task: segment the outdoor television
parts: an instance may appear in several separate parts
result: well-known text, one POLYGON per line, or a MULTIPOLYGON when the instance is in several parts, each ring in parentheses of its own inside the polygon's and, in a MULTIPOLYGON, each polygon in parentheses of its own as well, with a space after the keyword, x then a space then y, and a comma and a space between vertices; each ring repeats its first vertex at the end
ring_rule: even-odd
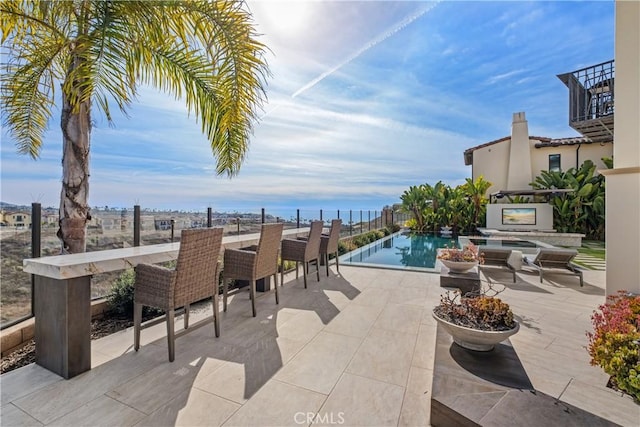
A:
POLYGON ((502 225, 536 225, 536 208, 502 208, 502 225))

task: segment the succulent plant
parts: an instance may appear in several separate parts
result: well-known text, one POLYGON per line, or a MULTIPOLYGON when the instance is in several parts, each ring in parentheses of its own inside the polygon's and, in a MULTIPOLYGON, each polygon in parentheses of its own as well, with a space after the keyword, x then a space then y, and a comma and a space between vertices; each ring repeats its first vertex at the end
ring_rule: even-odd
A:
POLYGON ((480 330, 499 331, 512 329, 515 325, 514 316, 510 306, 495 296, 489 296, 485 294, 474 296, 467 295, 463 296, 460 291, 448 291, 441 296, 440 304, 434 308, 434 312, 439 318, 458 325, 480 330))

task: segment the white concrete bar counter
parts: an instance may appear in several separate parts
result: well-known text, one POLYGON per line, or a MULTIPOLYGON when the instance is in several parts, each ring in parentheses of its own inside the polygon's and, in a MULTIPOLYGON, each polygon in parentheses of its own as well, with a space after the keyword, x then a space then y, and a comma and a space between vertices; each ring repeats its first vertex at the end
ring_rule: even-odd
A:
MULTIPOLYGON (((134 267, 140 263, 160 263, 177 259, 180 243, 161 244, 74 254, 43 257, 23 260, 23 271, 35 275, 34 300, 36 363, 68 379, 91 369, 90 310, 91 288, 91 276, 95 274, 123 270, 134 267)), ((223 247, 236 248, 257 244, 260 233, 223 237, 223 247)), ((283 230, 283 237, 294 237, 308 234, 308 228, 283 230)))

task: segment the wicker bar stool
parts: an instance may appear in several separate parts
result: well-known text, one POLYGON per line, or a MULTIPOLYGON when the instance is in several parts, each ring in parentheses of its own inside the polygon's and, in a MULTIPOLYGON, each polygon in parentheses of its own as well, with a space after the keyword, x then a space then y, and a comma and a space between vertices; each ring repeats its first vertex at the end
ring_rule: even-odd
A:
POLYGON ((320 281, 319 266, 319 253, 321 236, 323 225, 323 221, 312 221, 309 234, 307 238, 295 239, 283 239, 281 253, 281 285, 284 285, 284 260, 296 261, 296 280, 298 277, 298 263, 303 262, 303 271, 304 287, 307 288, 307 276, 309 272, 309 262, 315 261, 316 266, 317 280, 320 281))
POLYGON ((134 291, 134 349, 138 351, 140 344, 140 331, 161 322, 166 318, 169 361, 173 363, 175 356, 175 339, 206 324, 214 322, 216 338, 220 335, 218 305, 218 260, 220 252, 223 232, 222 227, 197 230, 182 230, 181 241, 176 268, 172 269, 150 264, 138 264, 135 268, 136 275, 134 291), (189 327, 189 304, 212 297, 213 309, 213 316, 202 320, 189 327), (167 314, 163 317, 141 325, 143 306, 151 306, 164 310, 167 314), (184 330, 175 334, 175 311, 184 306, 184 330))
POLYGON ((329 276, 329 254, 334 254, 336 262, 336 269, 339 273, 338 244, 342 222, 342 219, 333 219, 331 225, 329 234, 322 234, 319 252, 321 257, 325 263, 327 276, 329 276))
POLYGON ((280 223, 274 224, 263 224, 262 226, 259 244, 248 248, 236 249, 226 249, 224 253, 223 282, 223 310, 227 312, 228 284, 228 279, 246 280, 250 282, 250 291, 253 315, 255 318, 256 314, 255 300, 256 294, 256 280, 264 278, 274 275, 276 304, 279 304, 277 276, 278 258, 278 253, 284 224, 280 223))

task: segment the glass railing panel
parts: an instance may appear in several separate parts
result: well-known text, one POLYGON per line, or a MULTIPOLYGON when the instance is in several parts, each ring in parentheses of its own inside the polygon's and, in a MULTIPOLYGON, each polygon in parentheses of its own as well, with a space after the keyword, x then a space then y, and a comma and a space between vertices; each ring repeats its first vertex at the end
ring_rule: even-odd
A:
POLYGON ((4 326, 32 314, 31 304, 32 298, 31 275, 22 272, 22 259, 31 257, 31 229, 24 226, 5 226, 0 229, 2 252, 0 275, 0 301, 1 323, 4 326))

